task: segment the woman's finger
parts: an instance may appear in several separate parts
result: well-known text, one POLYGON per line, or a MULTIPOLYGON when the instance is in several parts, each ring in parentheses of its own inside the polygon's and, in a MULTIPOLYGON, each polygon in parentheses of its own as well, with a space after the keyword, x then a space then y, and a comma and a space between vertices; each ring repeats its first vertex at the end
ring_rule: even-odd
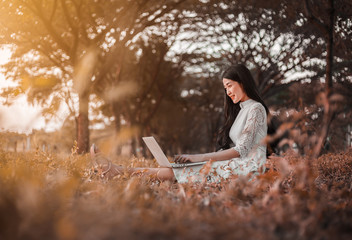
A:
POLYGON ((174 158, 174 162, 176 163, 180 163, 180 161, 182 157, 180 155, 176 155, 174 158))
POLYGON ((183 156, 182 159, 182 163, 186 163, 191 162, 189 158, 185 156, 183 156))
POLYGON ((174 162, 177 163, 186 163, 191 162, 191 160, 188 156, 187 158, 187 155, 176 155, 174 158, 174 162))

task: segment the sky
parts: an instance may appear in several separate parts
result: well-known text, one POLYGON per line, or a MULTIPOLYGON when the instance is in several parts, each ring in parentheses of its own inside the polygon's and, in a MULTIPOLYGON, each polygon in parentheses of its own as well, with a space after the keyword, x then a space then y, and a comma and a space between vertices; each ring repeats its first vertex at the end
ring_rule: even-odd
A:
MULTIPOLYGON (((10 107, 3 105, 4 99, 0 99, 0 131, 5 131, 7 130, 15 132, 26 133, 30 134, 33 129, 45 129, 49 131, 56 127, 51 124, 46 124, 44 119, 41 115, 41 108, 38 106, 33 106, 28 104, 25 96, 19 96, 10 107)), ((0 66, 7 62, 11 54, 10 50, 5 48, 0 49, 0 66)), ((13 82, 5 79, 4 75, 0 73, 0 90, 14 84, 13 82)))
MULTIPOLYGON (((8 131, 29 134, 31 133, 33 129, 43 129, 48 132, 54 131, 59 129, 69 114, 68 109, 64 107, 59 110, 56 117, 48 121, 42 115, 42 107, 37 105, 33 106, 27 102, 27 98, 24 94, 15 99, 10 106, 4 105, 5 99, 0 97, 0 131, 8 131)), ((11 51, 6 48, 0 48, 0 68, 7 62, 11 55, 11 51)), ((13 81, 6 79, 4 75, 0 73, 0 92, 5 88, 16 85, 13 81)), ((97 124, 91 127, 93 128, 103 128, 107 124, 109 125, 111 121, 106 118, 104 120, 104 124, 97 124)), ((100 118, 104 118, 102 115, 100 118)))

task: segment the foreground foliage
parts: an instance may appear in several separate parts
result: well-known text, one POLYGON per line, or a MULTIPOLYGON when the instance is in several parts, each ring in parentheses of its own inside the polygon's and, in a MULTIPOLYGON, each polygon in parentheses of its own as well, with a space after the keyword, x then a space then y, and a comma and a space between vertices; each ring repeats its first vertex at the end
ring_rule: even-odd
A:
MULTIPOLYGON (((55 156, 42 152, 21 154, 17 153, 0 152, 0 239, 129 239, 133 238, 154 239, 212 239, 216 238, 227 239, 349 239, 352 235, 352 151, 343 153, 324 155, 316 161, 311 161, 310 171, 307 165, 308 160, 291 154, 281 157, 272 158, 269 162, 269 170, 263 175, 251 181, 244 177, 235 178, 220 184, 181 184, 166 182, 161 183, 154 179, 144 177, 123 175, 109 181, 102 180, 90 169, 89 156, 55 156)), ((156 166, 153 161, 142 159, 131 159, 117 158, 115 162, 127 166, 156 166)))

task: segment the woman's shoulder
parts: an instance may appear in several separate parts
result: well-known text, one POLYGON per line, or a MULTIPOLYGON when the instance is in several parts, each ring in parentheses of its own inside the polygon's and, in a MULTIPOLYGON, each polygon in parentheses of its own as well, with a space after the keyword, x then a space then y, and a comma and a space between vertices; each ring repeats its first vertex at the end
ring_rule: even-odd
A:
POLYGON ((261 103, 257 101, 253 101, 253 102, 249 109, 248 114, 252 116, 254 116, 265 119, 266 117, 266 112, 265 108, 262 103, 261 103))
POLYGON ((264 110, 265 112, 265 108, 262 103, 261 103, 257 101, 253 100, 253 102, 250 107, 251 111, 253 109, 264 110))
POLYGON ((267 117, 265 107, 259 102, 255 101, 250 107, 249 112, 248 110, 248 115, 249 119, 256 119, 256 122, 260 124, 258 125, 261 125, 266 122, 267 117))

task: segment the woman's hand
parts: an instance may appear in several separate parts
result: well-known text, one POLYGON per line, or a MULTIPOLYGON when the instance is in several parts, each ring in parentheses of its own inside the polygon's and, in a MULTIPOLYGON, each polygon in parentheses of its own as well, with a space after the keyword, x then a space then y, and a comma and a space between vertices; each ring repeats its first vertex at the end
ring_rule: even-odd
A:
POLYGON ((175 163, 187 163, 192 162, 190 158, 190 155, 186 155, 184 154, 182 155, 176 155, 174 158, 175 163))
POLYGON ((199 162, 203 161, 200 154, 194 155, 183 154, 181 155, 176 155, 174 159, 175 163, 184 163, 199 162))
POLYGON ((240 155, 237 151, 232 148, 224 150, 221 151, 208 153, 198 154, 191 154, 193 155, 186 154, 176 155, 174 158, 175 163, 184 163, 199 162, 213 160, 211 161, 216 161, 229 160, 233 158, 237 158, 241 156, 240 155))

